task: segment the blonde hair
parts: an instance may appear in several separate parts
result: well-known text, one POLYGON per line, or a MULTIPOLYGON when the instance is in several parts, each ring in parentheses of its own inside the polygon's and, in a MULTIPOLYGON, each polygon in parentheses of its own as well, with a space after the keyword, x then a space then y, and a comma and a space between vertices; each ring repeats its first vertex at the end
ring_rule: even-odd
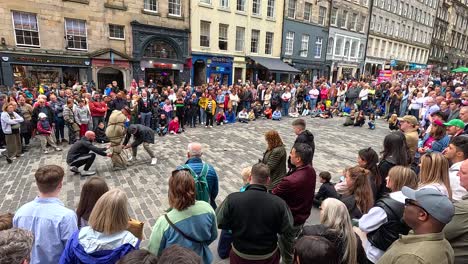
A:
POLYGON ((398 118, 397 114, 392 114, 388 121, 390 124, 394 124, 396 123, 398 118))
POLYGON ((452 192, 448 173, 449 169, 449 164, 447 159, 441 153, 433 152, 423 155, 421 158, 421 164, 419 176, 419 185, 420 187, 435 183, 442 184, 447 188, 450 200, 452 197, 452 192))
POLYGON ((343 239, 344 249, 344 254, 342 257, 341 263, 353 264, 357 264, 357 250, 356 250, 358 242, 352 226, 351 219, 346 205, 342 202, 334 198, 327 198, 322 202, 321 207, 322 212, 320 222, 324 225, 329 228, 333 231, 339 234, 339 237, 343 239))
POLYGON ((416 189, 418 185, 418 178, 416 174, 411 168, 402 166, 394 166, 389 170, 388 175, 389 179, 391 183, 390 189, 394 192, 399 191, 405 186, 409 187, 413 189, 416 189))
POLYGON ((129 218, 127 207, 128 201, 126 194, 123 190, 116 188, 105 193, 99 198, 90 215, 89 220, 89 226, 94 230, 106 234, 113 234, 127 229, 129 218))
POLYGON ((244 184, 248 183, 248 179, 251 175, 251 173, 252 167, 251 166, 244 168, 241 172, 241 174, 243 181, 244 184))

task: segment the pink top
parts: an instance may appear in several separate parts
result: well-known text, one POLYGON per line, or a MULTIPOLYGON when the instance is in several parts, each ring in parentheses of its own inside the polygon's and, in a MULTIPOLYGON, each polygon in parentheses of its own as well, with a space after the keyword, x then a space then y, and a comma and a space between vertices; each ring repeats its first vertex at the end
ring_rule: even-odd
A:
POLYGON ((163 110, 166 112, 170 112, 174 109, 173 108, 171 104, 164 104, 163 106, 163 110))
POLYGON ((174 131, 176 133, 178 132, 179 128, 179 123, 174 120, 172 120, 169 124, 169 129, 168 127, 169 132, 174 131))

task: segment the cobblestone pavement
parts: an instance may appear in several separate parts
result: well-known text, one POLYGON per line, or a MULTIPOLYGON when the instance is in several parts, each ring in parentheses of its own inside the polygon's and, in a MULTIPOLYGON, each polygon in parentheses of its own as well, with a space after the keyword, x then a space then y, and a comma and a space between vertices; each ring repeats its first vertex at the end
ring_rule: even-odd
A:
MULTIPOLYGON (((156 219, 168 208, 167 194, 167 183, 169 174, 176 166, 185 162, 187 143, 195 141, 201 142, 203 146, 203 159, 214 166, 219 176, 219 194, 217 200, 218 205, 230 193, 238 191, 242 183, 240 172, 242 168, 254 164, 261 158, 266 146, 263 135, 269 129, 279 130, 288 152, 295 138, 291 125, 292 119, 287 118, 278 122, 269 120, 258 120, 245 125, 240 123, 210 128, 198 127, 194 129, 188 128, 185 133, 175 136, 156 137, 156 143, 153 148, 157 154, 158 162, 155 166, 149 165, 149 155, 140 147, 138 156, 139 162, 125 171, 112 172, 109 158, 98 156, 93 167, 99 176, 104 177, 110 186, 125 189, 129 199, 131 216, 145 222, 145 235, 148 239, 156 219)), ((39 167, 49 164, 56 164, 67 168, 62 192, 60 197, 67 207, 75 208, 79 200, 80 191, 85 179, 72 174, 68 169, 65 160, 68 146, 61 152, 53 152, 47 155, 41 154, 38 140, 32 142, 33 148, 23 157, 8 165, 4 159, 0 159, 0 187, 1 191, 0 212, 13 212, 23 204, 33 199, 37 193, 37 188, 34 183, 34 173, 39 167)), ((327 120, 307 118, 307 128, 314 133, 316 146, 314 166, 318 173, 323 170, 330 170, 336 182, 345 167, 356 164, 357 150, 371 146, 380 152, 384 136, 390 131, 382 120, 377 120, 377 129, 373 131, 363 127, 343 127, 344 118, 335 118, 327 120)), ((317 222, 317 214, 315 211, 311 217, 313 222, 317 222)))

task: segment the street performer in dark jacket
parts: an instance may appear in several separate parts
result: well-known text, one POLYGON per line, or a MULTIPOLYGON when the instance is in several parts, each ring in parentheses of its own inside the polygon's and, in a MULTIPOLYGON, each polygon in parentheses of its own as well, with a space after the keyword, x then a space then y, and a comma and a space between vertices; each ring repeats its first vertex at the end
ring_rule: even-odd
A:
POLYGON ((75 173, 79 173, 83 176, 90 176, 95 174, 97 172, 89 170, 93 163, 95 159, 97 154, 110 157, 111 154, 106 153, 107 148, 98 148, 91 143, 95 140, 95 133, 92 131, 87 131, 83 137, 72 145, 67 155, 67 164, 71 167, 70 170, 75 173), (83 166, 85 164, 84 171, 80 172, 79 167, 83 166), (95 152, 90 154, 90 151, 95 152))
MULTIPOLYGON (((294 132, 297 136, 296 141, 295 139, 294 145, 300 143, 304 143, 310 146, 311 147, 311 151, 310 164, 312 165, 315 148, 314 135, 308 130, 306 130, 306 124, 304 119, 295 119, 292 124, 294 132)), ((294 164, 292 164, 289 156, 288 161, 288 166, 289 170, 294 168, 294 164)))
POLYGON ((132 157, 127 161, 135 161, 136 159, 138 146, 142 144, 144 148, 151 158, 151 165, 155 165, 157 163, 157 159, 154 154, 149 145, 150 144, 154 144, 154 131, 149 127, 139 124, 133 124, 128 127, 125 139, 123 143, 124 148, 132 148, 132 157), (133 134, 133 142, 130 144, 128 144, 130 139, 133 134))
POLYGON ((281 249, 282 257, 284 263, 293 263, 293 249, 292 245, 295 238, 299 235, 306 220, 310 215, 313 204, 316 180, 316 173, 314 169, 311 165, 312 149, 308 144, 302 143, 298 143, 293 146, 290 155, 290 160, 293 166, 293 167, 288 173, 272 191, 273 194, 282 198, 290 208, 294 219, 294 224, 292 232, 281 236, 279 241, 279 245, 281 249))
POLYGON ((237 192, 229 194, 220 206, 216 210, 217 214, 218 228, 232 231, 233 242, 230 254, 230 264, 237 264, 250 263, 254 262, 260 264, 278 264, 280 259, 280 251, 277 244, 279 235, 292 232, 292 225, 293 221, 291 213, 286 203, 280 198, 267 192, 267 186, 270 180, 270 172, 268 166, 262 163, 258 163, 252 167, 251 174, 249 178, 250 184, 244 192, 237 192))

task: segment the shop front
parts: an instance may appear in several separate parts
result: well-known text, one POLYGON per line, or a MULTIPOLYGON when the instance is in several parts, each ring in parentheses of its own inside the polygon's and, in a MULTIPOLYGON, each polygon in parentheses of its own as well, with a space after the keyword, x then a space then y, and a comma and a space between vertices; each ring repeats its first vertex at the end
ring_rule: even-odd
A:
POLYGON ((251 82, 264 81, 288 82, 292 82, 294 76, 302 72, 292 67, 286 63, 277 58, 258 57, 254 56, 247 57, 247 63, 246 80, 250 80, 251 82))
POLYGON ((196 86, 201 85, 207 83, 218 83, 224 85, 231 85, 233 77, 233 57, 218 56, 198 54, 192 54, 192 64, 193 62, 191 84, 196 86))
POLYGON ((164 87, 186 83, 190 81, 190 69, 192 65, 188 50, 189 31, 142 24, 134 21, 131 22, 133 39, 133 77, 137 82, 144 81, 147 85, 151 79, 156 84, 159 90, 164 87))
POLYGON ((409 70, 417 70, 426 69, 427 67, 427 65, 425 64, 410 63, 409 66, 409 70))
POLYGON ((95 52, 91 55, 91 64, 92 68, 93 80, 97 80, 96 84, 99 89, 104 90, 106 86, 115 80, 120 88, 128 89, 130 87, 131 79, 130 69, 131 69, 129 60, 130 58, 126 55, 114 50, 110 49, 106 49, 95 52))
POLYGON ((50 85, 53 83, 63 83, 71 87, 76 82, 88 82, 92 80, 91 67, 90 59, 86 57, 66 57, 62 56, 22 54, 16 53, 0 53, 1 63, 2 84, 9 86, 16 84, 25 87, 32 87, 40 85, 50 85))

